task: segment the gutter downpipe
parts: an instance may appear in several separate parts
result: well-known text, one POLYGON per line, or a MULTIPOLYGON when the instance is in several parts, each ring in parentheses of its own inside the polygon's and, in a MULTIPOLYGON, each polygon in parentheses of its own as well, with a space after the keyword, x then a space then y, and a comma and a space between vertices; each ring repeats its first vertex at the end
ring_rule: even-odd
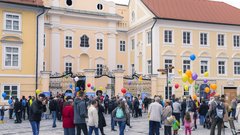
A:
POLYGON ((157 18, 154 17, 153 19, 155 20, 152 27, 151 28, 151 74, 153 74, 153 29, 157 21, 157 18))
MULTIPOLYGON (((35 90, 39 89, 38 88, 38 61, 39 57, 38 59, 39 50, 38 49, 39 45, 38 41, 39 43, 39 36, 38 38, 39 34, 38 31, 39 33, 39 25, 38 27, 39 23, 39 17, 45 13, 45 9, 43 9, 41 13, 37 15, 37 25, 36 36, 37 34, 36 43, 36 70, 35 85, 35 90)), ((36 97, 37 99, 37 95, 36 93, 36 97)))

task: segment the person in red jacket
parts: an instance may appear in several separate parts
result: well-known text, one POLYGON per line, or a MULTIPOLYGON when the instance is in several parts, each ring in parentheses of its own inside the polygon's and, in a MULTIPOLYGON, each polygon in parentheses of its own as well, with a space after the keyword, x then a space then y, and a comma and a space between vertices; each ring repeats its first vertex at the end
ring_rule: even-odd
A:
POLYGON ((75 131, 74 118, 74 114, 73 101, 74 100, 70 99, 68 101, 64 103, 63 111, 62 113, 63 125, 64 131, 64 135, 75 135, 75 131))

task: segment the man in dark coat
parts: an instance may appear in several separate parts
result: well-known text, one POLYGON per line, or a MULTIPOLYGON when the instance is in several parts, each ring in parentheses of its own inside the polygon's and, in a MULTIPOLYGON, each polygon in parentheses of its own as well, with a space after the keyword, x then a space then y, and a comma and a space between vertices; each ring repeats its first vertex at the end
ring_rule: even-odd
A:
POLYGON ((16 115, 16 119, 15 123, 21 123, 22 122, 21 118, 21 114, 22 106, 21 101, 20 103, 18 98, 16 98, 15 101, 14 106, 14 110, 16 115))
POLYGON ((32 129, 33 135, 39 135, 40 121, 41 121, 42 113, 46 111, 46 106, 44 106, 48 103, 47 102, 46 98, 44 94, 39 94, 38 98, 34 101, 33 102, 29 109, 29 119, 32 129))

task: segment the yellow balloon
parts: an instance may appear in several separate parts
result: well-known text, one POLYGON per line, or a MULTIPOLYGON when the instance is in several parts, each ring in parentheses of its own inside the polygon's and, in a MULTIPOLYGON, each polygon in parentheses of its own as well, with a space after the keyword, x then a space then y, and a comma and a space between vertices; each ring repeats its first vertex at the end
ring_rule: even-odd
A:
POLYGON ((101 87, 100 85, 99 90, 101 90, 102 92, 103 88, 102 85, 101 87))
POLYGON ((188 78, 188 82, 191 84, 195 81, 191 78, 188 78))
POLYGON ((185 74, 182 75, 182 80, 183 82, 187 82, 188 80, 188 76, 185 74))
POLYGON ((208 71, 207 73, 206 71, 204 74, 204 77, 208 77, 209 75, 208 71))
POLYGON ((193 77, 192 76, 192 73, 189 69, 188 71, 187 69, 186 74, 188 77, 189 78, 193 77))
POLYGON ((188 87, 189 89, 188 85, 184 85, 184 90, 187 91, 189 90, 188 87))
POLYGON ((178 70, 178 74, 181 75, 182 75, 182 70, 178 70))
POLYGON ((42 91, 38 89, 35 91, 38 96, 41 92, 42 91))

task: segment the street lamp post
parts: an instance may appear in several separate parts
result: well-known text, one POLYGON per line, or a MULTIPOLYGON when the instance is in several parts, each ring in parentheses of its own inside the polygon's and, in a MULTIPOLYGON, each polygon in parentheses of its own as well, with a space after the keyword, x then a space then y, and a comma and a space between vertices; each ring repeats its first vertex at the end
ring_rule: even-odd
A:
POLYGON ((162 73, 163 75, 166 74, 166 83, 168 95, 168 97, 167 95, 168 99, 170 99, 170 95, 168 94, 170 94, 169 89, 169 85, 168 81, 169 75, 169 70, 175 69, 173 68, 175 67, 171 65, 169 66, 168 66, 164 69, 158 69, 157 71, 162 73))

